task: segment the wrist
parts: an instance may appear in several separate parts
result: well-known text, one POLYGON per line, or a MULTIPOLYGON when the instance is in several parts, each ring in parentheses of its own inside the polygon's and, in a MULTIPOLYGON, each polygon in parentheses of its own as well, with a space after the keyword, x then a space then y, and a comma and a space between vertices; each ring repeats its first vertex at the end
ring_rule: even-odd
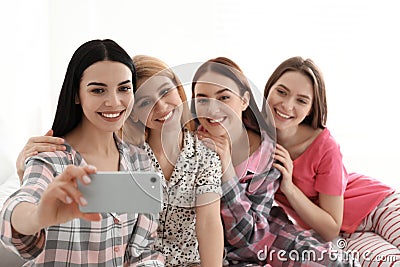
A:
POLYGON ((295 192, 295 187, 296 187, 293 183, 289 183, 285 182, 287 183, 281 183, 280 188, 281 192, 287 197, 288 197, 292 196, 295 192))

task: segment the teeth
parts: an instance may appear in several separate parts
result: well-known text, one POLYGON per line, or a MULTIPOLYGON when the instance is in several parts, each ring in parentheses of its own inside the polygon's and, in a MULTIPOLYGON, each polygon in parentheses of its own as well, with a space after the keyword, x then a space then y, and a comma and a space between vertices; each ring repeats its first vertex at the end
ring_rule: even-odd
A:
POLYGON ((287 115, 282 113, 277 110, 276 109, 276 113, 281 117, 286 118, 284 119, 288 119, 292 116, 287 115))
POLYGON ((115 118, 119 116, 121 114, 119 113, 101 113, 101 115, 107 118, 115 118))
POLYGON ((209 121, 212 123, 219 123, 223 121, 223 118, 218 118, 220 119, 210 119, 209 121))
POLYGON ((173 112, 172 111, 169 113, 164 117, 159 119, 160 121, 164 121, 169 119, 172 115, 173 112))

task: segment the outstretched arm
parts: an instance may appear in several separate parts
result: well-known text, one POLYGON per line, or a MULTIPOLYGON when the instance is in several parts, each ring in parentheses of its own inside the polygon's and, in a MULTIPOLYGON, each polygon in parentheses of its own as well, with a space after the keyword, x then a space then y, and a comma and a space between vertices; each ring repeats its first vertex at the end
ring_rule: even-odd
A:
MULTIPOLYGON (((15 232, 24 235, 32 235, 49 226, 63 223, 76 218, 81 218, 89 220, 98 220, 102 217, 96 213, 84 213, 80 212, 78 205, 86 205, 86 201, 76 187, 77 179, 81 180, 83 184, 91 183, 88 174, 96 172, 96 170, 88 166, 82 167, 78 167, 70 165, 66 168, 64 172, 55 178, 48 186, 43 193, 39 202, 37 205, 32 203, 22 202, 16 205, 12 213, 11 220, 11 224, 15 232)), ((46 175, 46 169, 42 175, 46 175)))

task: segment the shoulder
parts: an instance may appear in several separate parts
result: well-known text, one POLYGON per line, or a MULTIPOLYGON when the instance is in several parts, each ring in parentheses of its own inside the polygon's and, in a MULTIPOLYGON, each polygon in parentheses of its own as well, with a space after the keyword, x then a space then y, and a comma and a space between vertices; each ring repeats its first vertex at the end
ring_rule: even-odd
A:
POLYGON ((193 147, 194 151, 197 155, 202 154, 200 155, 204 155, 217 156, 218 157, 217 153, 213 150, 204 145, 204 144, 198 137, 195 133, 191 131, 185 130, 184 146, 188 145, 189 147, 193 147))
POLYGON ((320 129, 313 129, 309 127, 305 128, 307 139, 308 146, 317 148, 319 147, 323 147, 324 149, 333 148, 339 148, 339 145, 331 134, 328 128, 320 129))
POLYGON ((38 175, 44 177, 44 176, 50 179, 51 176, 55 177, 63 172, 66 166, 74 163, 73 156, 69 152, 63 151, 57 151, 53 152, 42 152, 37 155, 31 157, 26 160, 25 165, 26 166, 24 176, 24 181, 27 177, 34 178, 38 178, 38 175))
POLYGON ((193 131, 185 130, 184 135, 184 139, 183 150, 185 154, 186 158, 195 158, 197 163, 204 165, 212 165, 219 166, 220 162, 220 159, 217 153, 213 150, 204 145, 203 143, 197 136, 193 131))
POLYGON ((329 162, 339 161, 340 163, 342 160, 342 155, 339 144, 336 140, 332 135, 328 128, 324 128, 315 139, 311 147, 312 154, 313 154, 315 158, 325 159, 329 162))
POLYGON ((36 155, 31 157, 26 160, 26 164, 27 166, 37 164, 41 164, 62 165, 66 165, 71 164, 71 158, 77 153, 71 153, 67 151, 56 151, 52 152, 42 152, 36 155))
POLYGON ((340 149, 340 145, 339 144, 336 140, 331 133, 328 128, 324 128, 318 136, 317 138, 321 139, 318 141, 327 148, 336 149, 340 149))

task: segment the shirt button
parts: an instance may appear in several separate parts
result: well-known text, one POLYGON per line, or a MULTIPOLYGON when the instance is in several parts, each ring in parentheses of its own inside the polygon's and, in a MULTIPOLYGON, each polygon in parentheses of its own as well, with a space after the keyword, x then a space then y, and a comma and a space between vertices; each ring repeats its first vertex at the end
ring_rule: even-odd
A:
POLYGON ((114 222, 115 224, 119 224, 120 221, 116 218, 114 218, 114 222))
POLYGON ((115 252, 119 252, 119 247, 115 247, 114 250, 115 252))

